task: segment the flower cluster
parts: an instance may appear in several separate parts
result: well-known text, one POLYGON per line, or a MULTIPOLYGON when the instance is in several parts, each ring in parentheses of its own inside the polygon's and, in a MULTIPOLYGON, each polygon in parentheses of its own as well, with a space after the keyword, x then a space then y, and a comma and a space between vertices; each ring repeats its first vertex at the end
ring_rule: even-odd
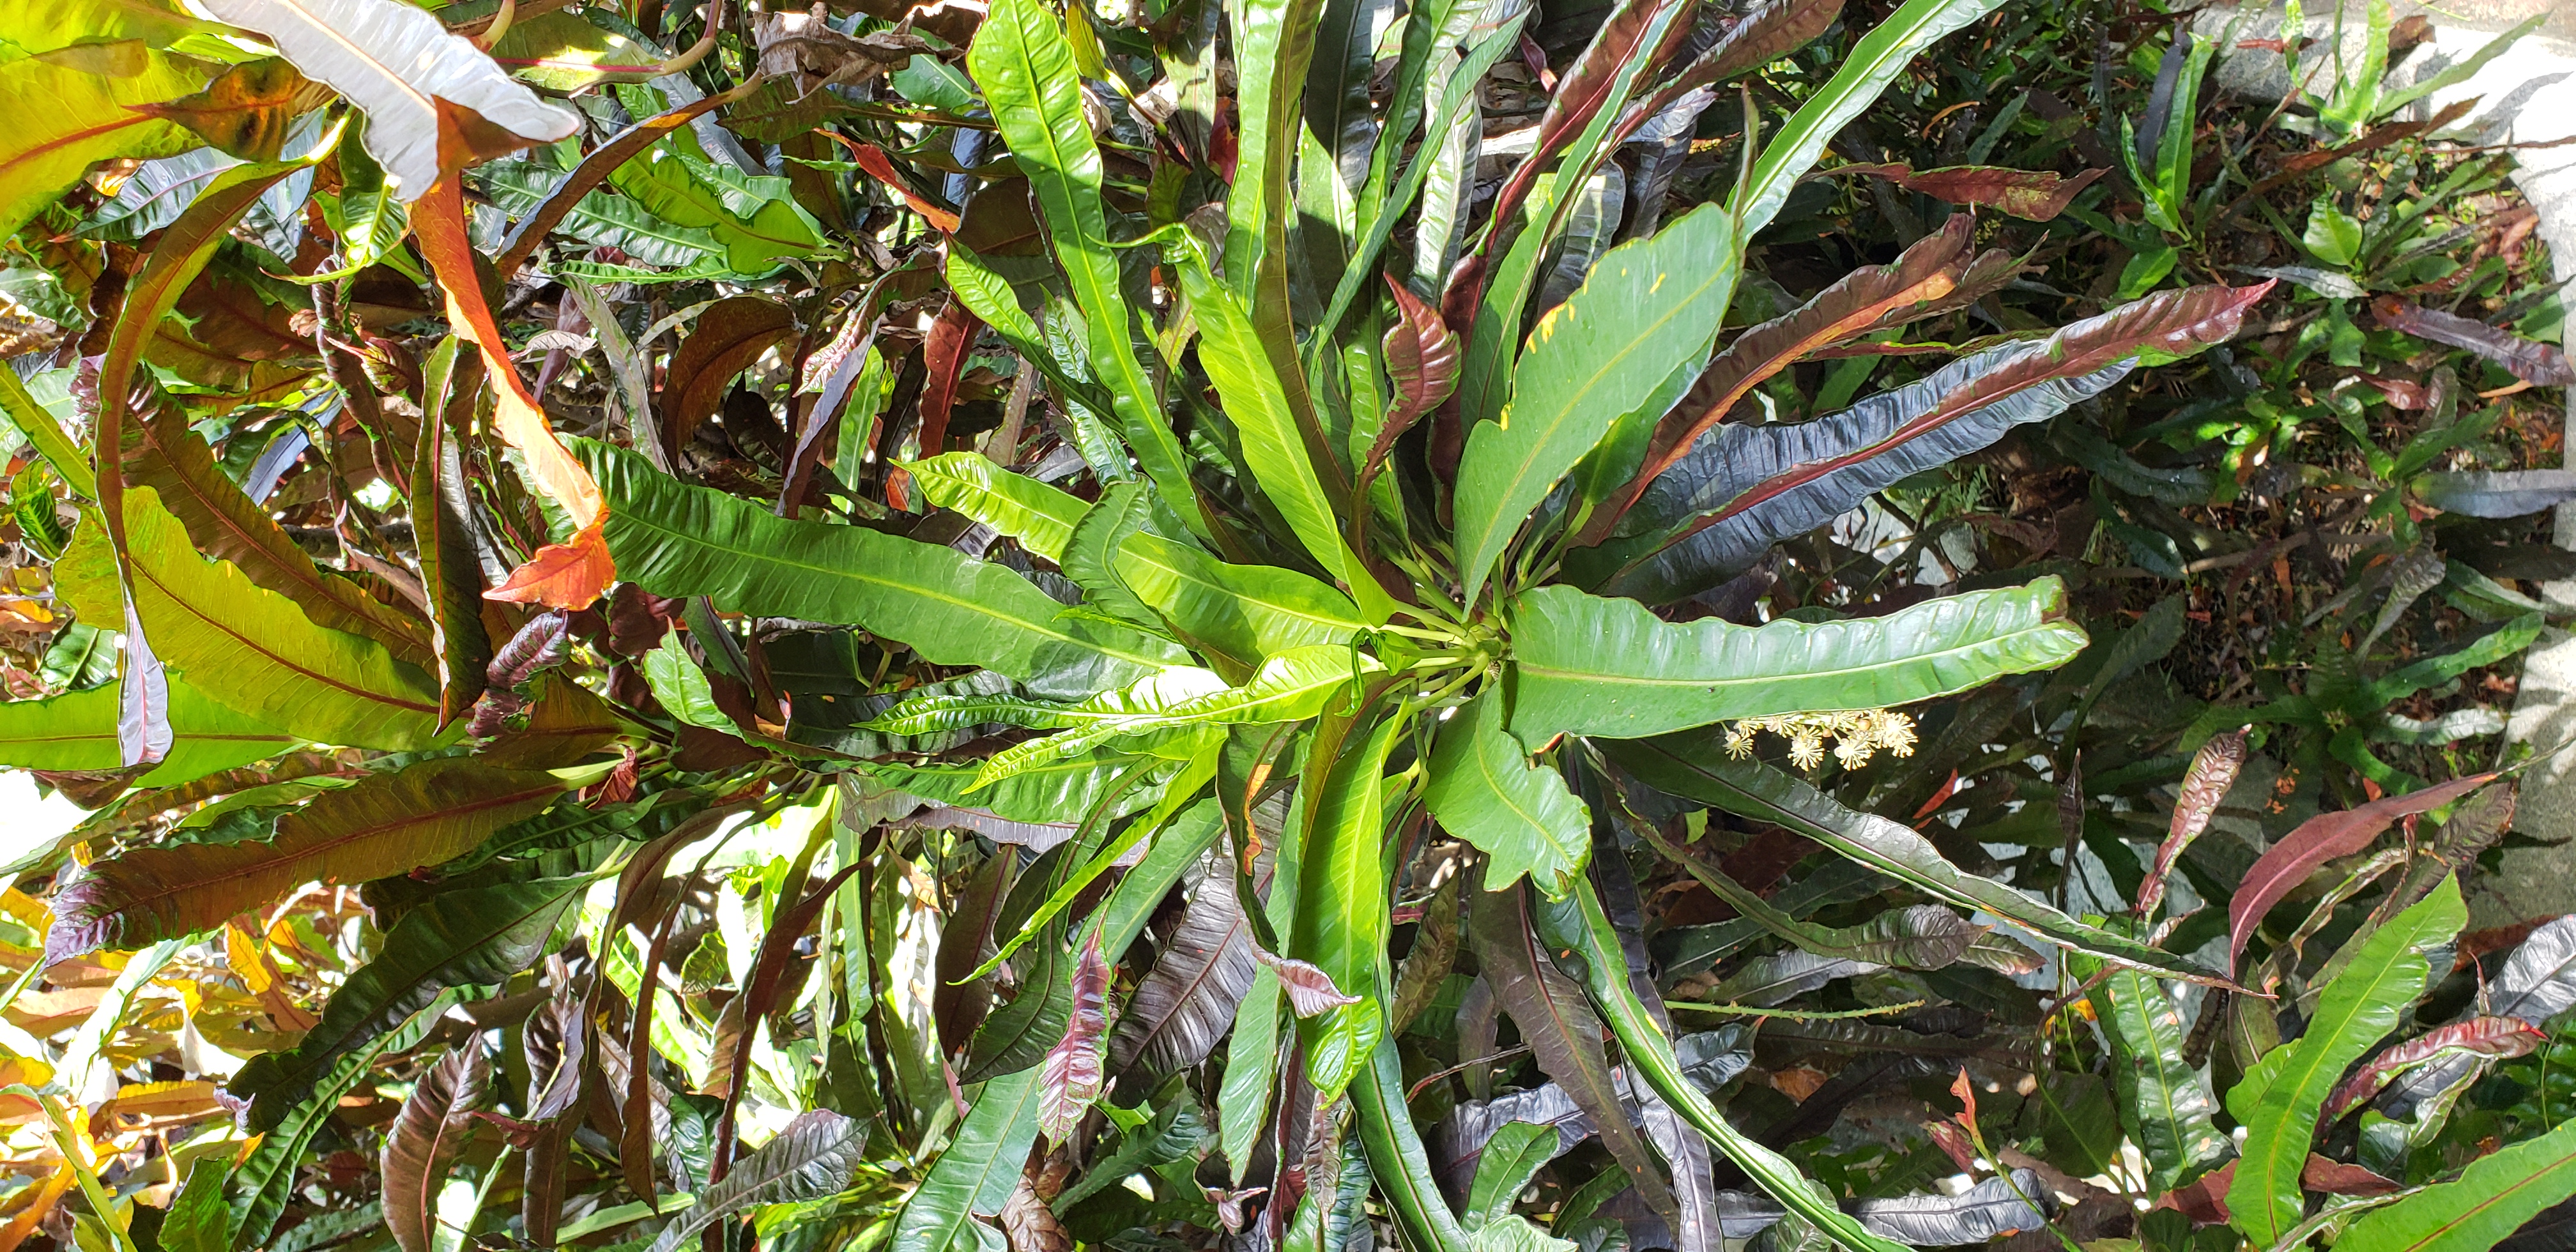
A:
POLYGON ((1790 740, 1790 759, 1798 768, 1811 770, 1823 765, 1826 740, 1834 740, 1834 756, 1844 768, 1858 768, 1882 748, 1899 757, 1911 757, 1916 743, 1915 725, 1908 714, 1882 709, 1784 714, 1735 722, 1728 732, 1726 747, 1731 756, 1741 760, 1752 756, 1756 733, 1768 731, 1790 740))

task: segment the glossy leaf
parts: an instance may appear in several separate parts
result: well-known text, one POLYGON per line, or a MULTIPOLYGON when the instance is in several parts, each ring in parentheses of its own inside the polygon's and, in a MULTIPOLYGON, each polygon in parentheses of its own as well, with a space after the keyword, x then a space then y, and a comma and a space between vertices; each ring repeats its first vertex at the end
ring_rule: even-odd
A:
POLYGON ((696 1196, 696 1203, 667 1227, 652 1246, 653 1252, 672 1252, 701 1231, 747 1208, 821 1199, 848 1188, 853 1173, 866 1154, 866 1123, 825 1109, 811 1109, 799 1114, 759 1149, 730 1167, 721 1180, 711 1183, 696 1196))
POLYGON ((2450 943, 2467 919, 2457 880, 2447 878, 2426 899, 2352 942, 2360 945, 2354 960, 2327 985, 2301 1037, 2262 1056, 2227 1095, 2228 1110, 2248 1131, 2226 1200, 2235 1226, 2266 1247, 2303 1217, 2300 1176, 2318 1128, 2319 1114, 2344 1071, 2396 1026, 2403 1012, 2428 985, 2427 954, 2450 943))
POLYGON ((1424 415, 1444 403, 1455 390, 1460 364, 1460 347, 1455 334, 1446 326, 1435 309, 1391 278, 1387 279, 1396 314, 1381 343, 1385 367, 1394 387, 1392 402, 1364 455, 1355 490, 1361 493, 1383 467, 1398 440, 1424 415))
POLYGON ((1671 1041, 1662 1034, 1631 986, 1615 932, 1589 882, 1580 878, 1566 901, 1537 909, 1540 933, 1549 945, 1570 950, 1581 965, 1583 984, 1645 1084, 1782 1205, 1832 1234, 1834 1241, 1855 1252, 1899 1252, 1902 1247, 1863 1228, 1805 1180, 1793 1163, 1737 1130, 1687 1078, 1671 1041))
POLYGON ((1994 11, 2001 0, 1910 0, 1853 45, 1829 83, 1807 98, 1779 132, 1769 139, 1729 206, 1745 239, 1758 234, 1780 210, 1797 181, 1808 171, 1833 139, 1876 100, 1919 54, 1939 40, 1994 11))
POLYGON ((0 111, 18 121, 0 139, 0 230, 12 234, 77 183, 92 163, 115 157, 164 158, 199 146, 202 140, 178 124, 134 110, 132 106, 168 102, 197 91, 206 81, 206 71, 191 59, 147 50, 137 73, 109 77, 31 56, 0 65, 0 111))
MULTIPOLYGON (((231 564, 200 558, 182 524, 160 505, 156 491, 139 485, 125 494, 135 609, 147 623, 156 653, 204 695, 308 741, 402 750, 424 747, 434 734, 439 702, 435 688, 423 672, 392 657, 382 643, 314 625, 291 599, 254 584, 231 564)), ((85 523, 55 571, 61 593, 89 621, 117 621, 124 616, 111 552, 99 527, 85 523)))
POLYGON ((2535 386, 2564 386, 2576 382, 2576 366, 2572 366, 2562 348, 2528 339, 2472 319, 2421 307, 2392 294, 2373 298, 2370 309, 2381 325, 2425 340, 2464 350, 2498 365, 2525 382, 2535 386))
POLYGON ((2036 899, 1997 882, 1962 872, 1918 832, 1876 815, 1850 810, 1805 784, 1758 763, 1730 761, 1713 737, 1676 736, 1649 741, 1610 741, 1602 746, 1614 761, 1650 786, 1757 820, 1775 822, 1866 867, 1961 908, 1985 912, 2049 944, 2155 974, 2218 986, 2229 985, 2223 977, 2188 960, 2076 920, 2036 899))
POLYGON ((1027 174, 1056 253, 1087 326, 1090 372, 1108 390, 1122 434, 1169 508, 1202 536, 1206 530, 1179 441, 1161 411, 1158 391, 1147 376, 1130 337, 1131 311, 1122 292, 1118 258, 1110 249, 1100 153, 1083 109, 1081 85, 1061 22, 1038 0, 1004 0, 992 7, 970 49, 966 67, 992 108, 994 119, 1015 160, 1027 174))
POLYGON ((1578 581, 1659 602, 1698 590, 1751 564, 1781 538, 1812 529, 1893 482, 1988 446, 2014 426, 2046 419, 2118 382, 2136 362, 2178 359, 2233 336, 2250 306, 2270 290, 2270 282, 2242 289, 2213 286, 2166 292, 2061 329, 2044 340, 2009 344, 1962 358, 1917 382, 1870 398, 1840 413, 1803 424, 1725 424, 1692 445, 1686 458, 1657 479, 1621 527, 1634 537, 1613 541, 1569 564, 1578 581))
POLYGON ((585 443, 611 505, 603 532, 625 578, 663 596, 709 595, 719 610, 852 624, 894 635, 935 663, 983 666, 1020 680, 1042 694, 1076 696, 1123 684, 1181 658, 1178 648, 1129 630, 1088 620, 1058 618, 1059 604, 1005 567, 861 527, 790 521, 722 492, 680 484, 632 453, 585 443))
MULTIPOLYGON (((1115 569, 1128 588, 1194 643, 1250 671, 1269 655, 1303 645, 1346 642, 1367 625, 1345 595, 1310 576, 1275 566, 1221 562, 1190 546, 1145 531, 1126 535, 1119 546, 1115 569)), ((1073 527, 1086 507, 1080 499, 1056 488, 1004 470, 978 454, 960 452, 914 462, 907 467, 932 503, 956 510, 1020 541, 1025 548, 1050 560, 1061 560, 1073 527)))
POLYGON ((542 101, 467 40, 451 33, 428 12, 391 0, 211 0, 206 9, 220 19, 267 37, 305 76, 332 88, 368 114, 367 146, 407 202, 419 199, 440 176, 440 119, 435 101, 444 100, 475 114, 501 132, 491 142, 506 147, 559 140, 575 132, 579 119, 571 111, 542 101))
POLYGON ((348 1056, 368 1049, 451 987, 500 984, 535 964, 565 912, 591 883, 586 876, 465 887, 437 895, 405 913, 387 934, 381 955, 352 973, 324 1007, 319 1024, 291 1049, 254 1057, 230 1083, 231 1091, 252 1101, 246 1122, 258 1130, 273 1127, 316 1081, 348 1056))
POLYGON ((1932 600, 1882 617, 1813 624, 1780 620, 1752 629, 1713 619, 1679 625, 1663 622, 1634 601, 1596 597, 1565 586, 1540 587, 1513 602, 1517 687, 1512 729, 1526 744, 1544 744, 1563 733, 1639 738, 1714 722, 1792 712, 1881 708, 1963 691, 2002 676, 2052 668, 2086 647, 2085 633, 2065 618, 2063 585, 2050 576, 2029 585, 1932 600))
POLYGON ((2269 910, 2326 862, 2361 851, 2400 817, 2427 812, 2470 794, 2497 776, 2482 773, 2444 783, 2417 792, 2383 798, 2354 809, 2313 817, 2268 847, 2243 876, 2229 902, 2231 962, 2241 958, 2244 947, 2269 910))
POLYGON ((57 960, 104 947, 123 949, 212 930, 237 913, 266 907, 295 887, 318 879, 353 884, 439 864, 471 849, 501 826, 536 813, 560 798, 565 784, 549 773, 497 769, 470 759, 446 757, 362 779, 351 786, 317 796, 306 806, 278 819, 273 841, 145 848, 92 864, 89 873, 57 895, 55 926, 46 943, 57 960))
POLYGON ((1199 357, 1237 430, 1253 485, 1277 508, 1304 549, 1340 583, 1369 621, 1384 621, 1393 603, 1341 534, 1341 512, 1347 508, 1347 488, 1335 492, 1324 475, 1340 473, 1328 451, 1308 445, 1281 380, 1255 334, 1250 317, 1233 294, 1210 273, 1204 258, 1191 252, 1180 264, 1182 287, 1200 331, 1199 357))
POLYGON ((2139 918, 2151 918, 2184 851, 2206 828, 2247 759, 2246 735, 2242 729, 2216 735, 2197 750, 2182 783, 2166 836, 2146 877, 2141 882, 2134 911, 2139 918))
POLYGON ((1228 880, 1229 872, 1222 865, 1192 886, 1189 899, 1172 931, 1158 944, 1155 962, 1129 995, 1108 1045, 1113 1072, 1140 1071, 1140 1076, 1161 1076, 1203 1061, 1233 1027, 1259 970, 1239 895, 1228 880))
POLYGON ((2052 171, 2032 171, 1979 166, 1958 166, 1916 171, 1911 165, 1902 162, 1889 164, 1849 164, 1823 172, 1830 176, 1863 175, 1884 178, 1904 188, 1952 203, 1991 207, 2012 216, 2039 222, 2053 221, 2082 190, 2110 171, 2097 168, 2068 179, 2052 171))
POLYGON ((1432 755, 1423 798, 1445 829, 1477 846, 1488 858, 1484 886, 1488 892, 1511 889, 1524 876, 1552 898, 1561 898, 1590 855, 1591 816, 1555 770, 1533 764, 1524 746, 1504 729, 1501 692, 1490 688, 1443 724, 1432 755))
POLYGON ((1511 396, 1495 423, 1479 423, 1469 433, 1457 485, 1457 547, 1466 600, 1473 601, 1525 516, 1602 436, 1614 419, 1635 409, 1673 369, 1704 356, 1733 293, 1738 249, 1729 217, 1713 204, 1694 211, 1649 239, 1621 245, 1602 257, 1581 289, 1541 318, 1513 375, 1511 396))
POLYGON ((1102 1045, 1107 1026, 1105 1003, 1111 969, 1103 956, 1097 930, 1088 936, 1072 972, 1071 1010, 1062 1039, 1048 1053, 1040 1071, 1039 1127, 1051 1145, 1067 1143, 1087 1110, 1103 1093, 1102 1045))
POLYGON ((582 161, 519 220, 493 264, 505 278, 515 274, 552 230, 574 212, 577 205, 587 205, 589 194, 606 181, 612 172, 653 144, 708 113, 739 100, 757 88, 762 80, 749 80, 734 89, 679 106, 634 124, 583 157, 582 161))
MULTIPOLYGON (((1537 932, 1524 894, 1516 884, 1478 893, 1470 907, 1469 934, 1484 973, 1540 1065, 1586 1115, 1650 1207, 1663 1215, 1677 1212, 1672 1192, 1623 1106, 1623 1092, 1602 1045, 1603 1023, 1579 985, 1560 970, 1537 932)), ((1568 891, 1580 877, 1569 878, 1568 891)))
POLYGON ((1302 720, 1343 699, 1358 678, 1376 663, 1344 647, 1317 645, 1279 652, 1240 686, 1211 688, 1202 681, 1174 682, 1175 677, 1206 672, 1182 670, 1141 680, 1135 687, 1097 697, 1076 708, 1078 712, 1109 714, 1090 725, 1009 747, 987 759, 978 777, 979 785, 1004 778, 1017 770, 1137 737, 1160 732, 1302 720))
POLYGON ((2159 981, 2131 969, 2110 969, 2090 994, 2092 1006, 2111 1046, 2115 1084, 2125 1124, 2147 1162, 2146 1190, 2161 1195, 2228 1159, 2234 1147, 2211 1119, 2218 1106, 2198 1071, 2184 1060, 2185 1024, 2159 981))
POLYGON ((1363 1002, 1298 1022, 1307 1068, 1320 1101, 1329 1101, 1373 1064, 1373 1053, 1383 1035, 1380 971, 1390 927, 1383 845, 1385 837, 1381 775, 1403 719, 1388 716, 1368 731, 1366 738, 1337 755, 1315 793, 1301 849, 1296 900, 1312 903, 1298 910, 1285 954, 1320 967, 1337 987, 1362 991, 1363 1002))
POLYGON ((2526 1055, 2547 1042, 2546 1034, 2530 1023, 2508 1016, 2483 1016, 2440 1028, 2380 1053, 2334 1091, 2322 1114, 2329 1123, 2362 1101, 2370 1098, 2399 1071, 2434 1059, 2455 1056, 2506 1057, 2526 1055))
POLYGON ((661 422, 666 454, 675 458, 691 441, 699 425, 717 411, 737 375, 765 353, 796 336, 796 322, 789 309, 774 301, 744 295, 716 301, 699 314, 695 327, 670 358, 661 398, 661 422))
POLYGON ((1657 421, 1644 465, 1585 531, 1585 542, 1597 543, 1656 478, 1682 458, 1705 433, 1727 417, 1751 389, 1813 351, 1865 332, 1893 310, 1941 297, 1956 287, 1958 263, 1970 244, 1972 220, 1958 214, 1940 230, 1915 243, 1890 264, 1859 269, 1832 284, 1795 310, 1742 332, 1700 372, 1679 404, 1657 421))
POLYGON ((475 1112, 490 1100, 490 1065, 477 1039, 452 1048, 425 1071, 386 1132, 380 1163, 386 1224, 401 1252, 431 1252, 437 1217, 438 1196, 476 1128, 475 1112))
POLYGON ((2335 1246, 2351 1252, 2479 1252, 2502 1245, 2511 1234, 2542 1211, 2576 1194, 2576 1122, 2561 1124, 2540 1137, 2507 1147, 2473 1161, 2458 1179, 2426 1188, 2362 1217, 2339 1237, 2335 1246))

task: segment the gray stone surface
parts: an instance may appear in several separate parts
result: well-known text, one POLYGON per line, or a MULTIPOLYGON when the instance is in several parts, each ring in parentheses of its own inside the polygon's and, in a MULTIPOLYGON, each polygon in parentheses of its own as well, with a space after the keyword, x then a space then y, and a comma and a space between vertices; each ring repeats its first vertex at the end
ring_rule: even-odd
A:
MULTIPOLYGON (((2462 83, 2441 89, 2407 108, 2407 120, 2425 118, 2461 99, 2476 99, 2467 124, 2484 143, 2541 144, 2576 138, 2576 0, 2448 0, 2439 8, 2398 0, 2397 15, 2423 14, 2433 25, 2434 39, 2403 62, 2392 78, 2401 85, 2420 82, 2468 58, 2500 31, 2534 15, 2549 14, 2540 31, 2525 37, 2462 83)), ((2471 926, 2484 927, 2576 911, 2576 749, 2539 764, 2524 781, 2516 828, 2535 838, 2571 841, 2565 848, 2516 850, 2505 857, 2504 872, 2472 881, 2471 926)), ((2553 630, 2528 656, 2508 736, 2543 752, 2576 740, 2576 635, 2553 630)), ((2518 150, 2515 181, 2538 213, 2538 233, 2550 247, 2558 280, 2576 279, 2576 144, 2518 150)), ((2203 9, 2194 29, 2225 41, 2217 75, 2221 85, 2240 94, 2277 97, 2289 86, 2277 54, 2233 51, 2236 40, 2280 36, 2283 8, 2203 9)), ((2307 5, 2304 33, 2321 41, 2302 58, 2302 74, 2331 72, 2338 24, 2331 1, 2307 5)), ((2340 33, 2344 48, 2357 61, 2364 5, 2352 0, 2340 33)), ((2554 606, 2576 613, 2576 581, 2546 585, 2542 596, 2554 606)), ((2556 538, 2561 547, 2576 548, 2576 507, 2566 507, 2557 516, 2556 538)))

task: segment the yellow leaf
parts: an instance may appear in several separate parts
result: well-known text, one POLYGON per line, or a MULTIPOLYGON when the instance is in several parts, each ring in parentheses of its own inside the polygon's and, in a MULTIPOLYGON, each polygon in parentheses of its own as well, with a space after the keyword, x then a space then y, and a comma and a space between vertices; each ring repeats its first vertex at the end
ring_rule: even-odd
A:
POLYGON ((265 993, 274 982, 269 966, 257 946, 258 941, 237 923, 228 923, 224 930, 226 960, 230 969, 242 979, 247 989, 254 994, 265 993))

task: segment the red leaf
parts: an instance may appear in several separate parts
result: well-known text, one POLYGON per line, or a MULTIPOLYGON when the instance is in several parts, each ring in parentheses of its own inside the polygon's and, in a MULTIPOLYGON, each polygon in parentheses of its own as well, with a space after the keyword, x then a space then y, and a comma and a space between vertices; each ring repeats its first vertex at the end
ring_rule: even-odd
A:
POLYGON ((1356 482, 1361 494, 1381 470, 1397 439, 1412 427, 1422 415, 1444 403, 1455 389, 1461 358, 1457 337, 1442 319, 1439 312, 1389 276, 1386 280, 1400 316, 1383 337, 1385 364, 1396 391, 1395 401, 1367 452, 1356 482))
POLYGON ((1891 264, 1857 270, 1834 283, 1794 311, 1743 332, 1709 364, 1679 404, 1657 423, 1644 463, 1610 506, 1598 511, 1578 543, 1598 544, 1651 484, 1755 387, 1808 353, 1867 330, 1893 309, 1948 295, 1961 275, 1956 264, 1970 246, 1973 223, 1966 215, 1955 215, 1940 231, 1916 243, 1891 264))
MULTIPOLYGON (((497 391, 494 427, 504 441, 521 452, 537 485, 563 508, 576 526, 595 533, 606 507, 594 479, 556 436, 544 412, 517 373, 484 293, 464 224, 461 171, 474 155, 469 135, 483 123, 440 100, 441 177, 411 211, 415 236, 438 279, 452 332, 475 342, 497 391)), ((544 598, 565 607, 585 607, 614 576, 604 542, 595 545, 576 562, 560 555, 549 564, 543 552, 529 566, 547 566, 541 575, 514 576, 505 589, 528 586, 541 577, 554 587, 544 598), (570 599, 586 585, 590 598, 570 599)))
POLYGON ((2308 1191, 2350 1196, 2371 1196, 2392 1194, 2403 1189, 2402 1185, 2361 1166, 2334 1161, 2312 1153, 2306 1161, 2301 1174, 2301 1186, 2308 1191))
POLYGON ((1976 1173, 1977 1155, 1965 1132, 1956 1125, 1945 1121, 1925 1124, 1925 1129, 1932 1140, 1963 1173, 1976 1173))
POLYGON ((1636 130, 1689 92, 1782 58, 1825 34, 1841 14, 1843 0, 1769 0, 1744 15, 1722 38, 1655 93, 1630 106, 1614 132, 1613 147, 1625 142, 1636 130))
POLYGON ((2355 1105, 2374 1096, 2398 1071, 2448 1052, 2501 1058, 2526 1055, 2546 1041, 2546 1034, 2528 1023, 2513 1017, 2479 1017, 2436 1029, 2419 1038, 2386 1050, 2337 1089, 2326 1105, 2324 1120, 2331 1123, 2355 1105))
POLYGON ((768 350, 795 334, 794 315, 784 306, 764 298, 737 296, 718 301, 699 315, 695 328, 670 358, 660 399, 665 450, 674 459, 693 437, 699 424, 717 411, 732 380, 768 350))
POLYGON ((1847 165, 1820 172, 1819 176, 1862 174, 1886 178, 1902 186, 1947 202, 1991 207, 2013 216, 2039 222, 2050 221, 2062 213, 2077 193, 2110 171, 2096 168, 2069 179, 2051 171, 2031 171, 1979 166, 1948 167, 1916 172, 1908 163, 1847 165))
POLYGON ((2354 809, 2312 818, 2266 850, 2240 882, 2230 902, 2231 970, 2253 930, 2270 908, 2325 862, 2360 851, 2399 817, 2423 813, 2470 793, 2498 776, 2492 772, 2463 778, 2405 795, 2388 797, 2354 809))
POLYGON ((945 450, 945 434, 955 399, 958 381, 982 322, 966 309, 963 300, 952 299, 935 320, 924 348, 927 375, 920 404, 919 442, 922 457, 936 456, 945 450))
POLYGON ((581 609, 595 602, 615 578, 615 567, 602 532, 604 511, 573 537, 569 543, 543 546, 502 584, 483 593, 486 599, 522 603, 535 603, 563 609, 581 609))
POLYGON ((1360 1003, 1360 997, 1343 993, 1324 970, 1306 961, 1276 956, 1255 947, 1256 960, 1277 974, 1293 1012, 1300 1018, 1313 1018, 1342 1006, 1360 1003))
POLYGON ((960 220, 957 214, 918 194, 898 173, 885 153, 875 145, 862 143, 853 146, 856 163, 867 173, 897 193, 908 206, 942 232, 952 234, 959 230, 960 220))
POLYGON ((1067 1143, 1089 1106, 1104 1093, 1102 1043, 1106 1028, 1105 1001, 1110 972, 1096 928, 1091 931, 1072 976, 1073 1005, 1063 1037, 1048 1053, 1041 1069, 1040 1128, 1051 1144, 1067 1143))
POLYGON ((2372 312, 2383 326, 2426 340, 2462 349, 2505 368, 2518 378, 2535 386, 2562 386, 2576 383, 2576 371, 2561 348, 2524 338, 2475 320, 2418 306, 2392 295, 2381 295, 2371 302, 2372 312))
POLYGON ((2170 823, 2168 836, 2160 847, 2153 868, 2140 885, 2134 914, 2145 919, 2161 901, 2169 878, 2181 854, 2205 828, 2244 764, 2247 754, 2244 729, 2215 736, 2200 748, 2189 767, 2170 823))
POLYGON ((2150 1209, 2172 1208, 2183 1213, 2197 1225, 2214 1225, 2228 1223, 2232 1217, 2225 1198, 2232 1184, 2237 1162, 2232 1160, 2217 1169, 2157 1200, 2150 1209))
POLYGON ((426 1069, 386 1132, 381 1158, 382 1204, 386 1224, 402 1252, 424 1252, 432 1246, 437 1195, 472 1133, 475 1111, 488 1095, 489 1065, 478 1040, 470 1038, 426 1069))

